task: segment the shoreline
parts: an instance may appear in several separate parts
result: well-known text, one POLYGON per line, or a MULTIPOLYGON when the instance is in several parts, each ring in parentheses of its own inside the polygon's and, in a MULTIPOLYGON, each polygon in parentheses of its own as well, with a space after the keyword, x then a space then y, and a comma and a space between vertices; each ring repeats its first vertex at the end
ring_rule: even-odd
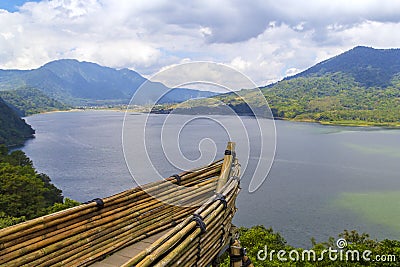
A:
MULTIPOLYGON (((393 123, 389 122, 383 123, 376 122, 358 121, 318 121, 307 119, 292 119, 275 117, 274 120, 278 121, 279 120, 295 122, 310 123, 316 123, 325 126, 330 126, 353 127, 360 127, 364 128, 373 127, 385 129, 400 129, 400 123, 393 122, 393 123)), ((73 112, 96 111, 104 111, 121 112, 144 113, 145 111, 121 109, 117 108, 74 108, 67 110, 61 110, 47 111, 29 115, 25 117, 27 117, 39 114, 46 114, 68 112, 73 112)), ((243 116, 240 113, 239 116, 243 116)))
MULTIPOLYGON (((41 114, 45 114, 60 113, 78 112, 93 111, 109 111, 120 112, 124 112, 127 110, 117 109, 88 109, 72 108, 74 109, 64 110, 58 110, 41 112, 33 114, 24 117, 28 117, 41 114)), ((132 112, 138 112, 136 111, 129 111, 132 112)))
POLYGON ((275 118, 273 119, 277 120, 307 123, 314 123, 319 124, 325 126, 332 126, 351 127, 370 128, 372 127, 386 129, 400 129, 400 123, 394 123, 396 122, 391 123, 389 122, 385 123, 361 121, 318 121, 306 119, 295 119, 279 118, 275 118))

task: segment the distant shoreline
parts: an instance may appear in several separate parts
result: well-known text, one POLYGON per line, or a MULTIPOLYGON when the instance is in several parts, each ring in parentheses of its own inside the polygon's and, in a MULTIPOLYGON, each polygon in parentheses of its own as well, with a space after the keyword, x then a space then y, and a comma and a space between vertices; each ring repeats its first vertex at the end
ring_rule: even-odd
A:
POLYGON ((275 118, 275 120, 280 120, 297 122, 314 123, 315 123, 326 126, 332 126, 353 127, 365 127, 363 128, 372 127, 376 127, 384 129, 400 129, 400 123, 391 122, 383 123, 376 122, 358 121, 320 121, 301 119, 295 119, 279 118, 275 118))
POLYGON ((44 114, 57 113, 72 112, 81 111, 81 109, 71 109, 67 110, 58 110, 46 111, 33 114, 27 116, 30 116, 40 114, 44 114))
MULTIPOLYGON (((365 128, 370 127, 376 127, 384 129, 400 129, 400 123, 392 122, 379 123, 379 122, 355 121, 317 121, 305 119, 292 119, 275 117, 274 120, 279 120, 297 122, 311 123, 315 123, 326 126, 331 126, 354 127, 361 127, 365 128)), ((117 108, 74 108, 69 110, 61 110, 47 111, 29 115, 26 117, 32 116, 38 114, 48 114, 53 113, 72 112, 95 111, 105 111, 122 112, 141 113, 145 113, 149 111, 140 110, 129 110, 117 108)), ((239 114, 240 117, 244 115, 239 114)), ((153 113, 156 114, 158 113, 153 113)))
POLYGON ((117 109, 105 109, 107 108, 101 109, 89 109, 91 108, 86 109, 76 108, 72 108, 74 109, 64 110, 60 110, 46 111, 33 114, 26 116, 27 117, 40 114, 44 114, 59 113, 79 112, 90 111, 111 111, 120 112, 124 112, 127 110, 117 109))

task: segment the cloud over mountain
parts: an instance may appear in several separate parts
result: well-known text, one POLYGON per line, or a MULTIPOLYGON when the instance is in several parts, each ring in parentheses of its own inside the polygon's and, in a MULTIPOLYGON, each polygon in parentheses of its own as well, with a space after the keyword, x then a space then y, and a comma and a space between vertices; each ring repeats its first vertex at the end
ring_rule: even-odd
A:
POLYGON ((149 75, 163 67, 183 61, 208 60, 226 63, 239 69, 260 84, 279 79, 287 75, 306 68, 319 61, 358 45, 364 45, 385 48, 400 46, 400 36, 392 33, 400 31, 400 2, 395 0, 313 1, 295 1, 291 0, 273 1, 133 1, 90 0, 86 1, 70 0, 48 0, 50 1, 27 2, 15 12, 0 10, 0 68, 36 68, 49 61, 62 58, 76 58, 118 68, 130 68, 149 75))

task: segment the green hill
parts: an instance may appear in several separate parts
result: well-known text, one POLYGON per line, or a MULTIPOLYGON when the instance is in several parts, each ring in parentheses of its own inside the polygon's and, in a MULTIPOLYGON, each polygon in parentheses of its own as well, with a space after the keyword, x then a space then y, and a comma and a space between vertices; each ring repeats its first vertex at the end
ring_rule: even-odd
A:
POLYGON ((286 79, 291 79, 301 77, 322 76, 329 73, 329 74, 340 72, 350 75, 360 85, 366 87, 379 87, 384 88, 392 85, 393 77, 400 73, 400 49, 375 49, 370 47, 358 46, 354 48, 330 59, 323 61, 300 73, 294 76, 289 77, 286 79))
POLYGON ((324 61, 294 76, 285 79, 271 86, 267 86, 261 89, 269 103, 275 117, 286 119, 316 121, 327 124, 360 125, 395 126, 400 126, 400 49, 380 49, 358 46, 337 56, 324 61))
POLYGON ((0 97, 12 108, 21 116, 26 116, 38 113, 59 110, 68 110, 70 107, 56 100, 50 98, 37 89, 31 88, 23 88, 14 90, 6 91, 0 91, 0 97))
POLYGON ((14 110, 12 110, 0 97, 0 145, 3 144, 8 146, 21 145, 25 140, 25 139, 33 137, 34 131, 25 121, 18 116, 14 110))
POLYGON ((369 125, 384 126, 400 126, 400 76, 394 76, 387 87, 383 88, 379 87, 366 87, 355 81, 355 78, 348 74, 338 72, 319 75, 313 75, 306 77, 300 77, 282 81, 272 86, 266 87, 261 89, 270 106, 273 113, 276 118, 304 121, 315 121, 327 124, 356 125, 365 126, 369 125))
MULTIPOLYGON (((377 126, 400 127, 400 49, 376 49, 364 47, 356 47, 349 51, 320 63, 295 76, 289 77, 277 83, 260 88, 262 93, 268 102, 274 117, 278 119, 319 122, 325 124, 333 124, 366 126, 373 125, 377 126)), ((181 110, 187 109, 188 113, 221 113, 220 100, 241 115, 251 115, 249 108, 241 99, 240 95, 245 95, 253 107, 258 107, 257 99, 252 96, 254 90, 241 90, 240 92, 221 95, 205 100, 192 102, 181 110)))
MULTIPOLYGON (((50 62, 37 69, 29 70, 0 70, 0 90, 7 91, 19 88, 34 88, 39 89, 42 93, 51 98, 68 105, 80 106, 93 105, 120 104, 127 104, 133 95, 137 90, 147 79, 136 72, 128 69, 122 69, 118 70, 89 62, 82 62, 71 59, 63 59, 50 62)), ((171 90, 162 84, 150 82, 152 91, 142 92, 141 99, 135 98, 139 104, 151 103, 155 101, 154 95, 159 96, 166 93, 160 101, 164 103, 180 102, 197 97, 211 97, 217 93, 180 88, 176 88, 171 90)))

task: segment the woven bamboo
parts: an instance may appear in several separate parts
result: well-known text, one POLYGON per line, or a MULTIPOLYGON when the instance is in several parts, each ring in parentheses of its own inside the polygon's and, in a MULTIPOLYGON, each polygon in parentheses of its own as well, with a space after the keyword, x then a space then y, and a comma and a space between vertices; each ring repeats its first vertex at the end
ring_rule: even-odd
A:
POLYGON ((231 221, 236 211, 235 200, 239 190, 239 178, 240 166, 235 156, 234 143, 229 142, 224 158, 206 166, 139 187, 102 199, 98 199, 73 208, 42 217, 0 230, 0 266, 87 266, 112 253, 162 231, 170 229, 166 234, 127 262, 122 266, 191 266, 197 262, 197 266, 206 266, 210 264, 230 240, 231 221))

